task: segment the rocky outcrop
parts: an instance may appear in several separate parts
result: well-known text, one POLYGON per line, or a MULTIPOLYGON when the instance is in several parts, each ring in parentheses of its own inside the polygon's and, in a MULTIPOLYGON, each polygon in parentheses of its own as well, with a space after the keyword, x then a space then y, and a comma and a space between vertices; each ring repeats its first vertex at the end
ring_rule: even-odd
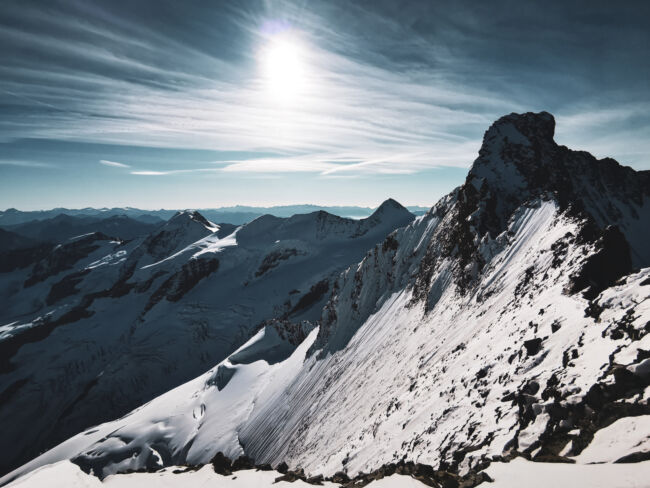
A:
POLYGON ((281 261, 287 260, 294 256, 305 253, 293 248, 289 248, 287 249, 282 249, 274 251, 266 255, 260 265, 258 269, 255 273, 255 277, 259 277, 263 275, 270 270, 278 266, 281 261))
POLYGON ((172 302, 178 301, 204 278, 217 271, 219 267, 219 260, 215 258, 199 258, 192 259, 183 265, 180 270, 175 273, 162 283, 162 284, 151 296, 145 307, 145 312, 149 310, 164 298, 172 302))
POLYGON ((45 256, 45 258, 37 262, 32 270, 31 274, 24 284, 25 287, 29 287, 45 280, 50 277, 72 268, 78 261, 86 257, 99 248, 98 241, 107 241, 113 239, 101 233, 94 233, 89 235, 81 237, 69 243, 57 246, 53 251, 45 256))
MULTIPOLYGON (((472 472, 462 476, 424 464, 410 462, 402 460, 396 463, 385 464, 368 473, 361 473, 351 478, 344 472, 338 472, 331 476, 315 475, 307 476, 301 468, 292 469, 284 462, 279 463, 274 469, 283 475, 275 479, 276 484, 281 481, 292 483, 298 480, 314 485, 321 485, 325 482, 330 482, 338 485, 342 488, 361 488, 371 483, 393 475, 407 476, 419 481, 427 486, 435 488, 472 488, 484 482, 493 482, 489 475, 481 470, 472 472)), ((257 465, 248 457, 242 456, 233 461, 219 451, 210 462, 217 473, 227 477, 240 470, 246 469, 269 470, 274 468, 267 464, 257 465)), ((197 470, 200 466, 193 466, 197 470)), ((485 469, 486 465, 481 468, 485 469)))

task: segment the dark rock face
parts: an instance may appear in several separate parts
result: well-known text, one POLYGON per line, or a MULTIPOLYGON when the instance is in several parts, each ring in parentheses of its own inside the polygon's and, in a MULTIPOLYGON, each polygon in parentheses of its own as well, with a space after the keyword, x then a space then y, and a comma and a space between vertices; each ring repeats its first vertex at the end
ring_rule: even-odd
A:
POLYGON ((6 273, 25 268, 45 258, 52 250, 54 245, 49 243, 45 243, 31 247, 6 250, 0 253, 0 273, 6 273))
MULTIPOLYGON (((191 211, 186 213, 190 214, 189 215, 190 219, 199 223, 206 227, 210 227, 212 225, 211 224, 202 214, 197 211, 191 211)), ((172 219, 174 218, 173 216, 172 219)))
POLYGON ((81 271, 72 273, 66 276, 58 282, 53 285, 52 286, 46 300, 46 305, 51 305, 64 298, 79 293, 79 290, 75 287, 84 279, 82 278, 91 272, 87 269, 81 271))
POLYGON ((86 257, 91 253, 99 248, 97 241, 104 240, 112 240, 107 236, 100 233, 94 233, 64 245, 59 246, 50 253, 35 265, 30 276, 25 282, 24 286, 29 287, 63 271, 72 268, 76 262, 86 257))
POLYGON ((71 309, 56 319, 45 318, 35 322, 33 326, 0 342, 0 374, 7 373, 13 370, 11 362, 12 358, 23 345, 40 341, 44 339, 52 333, 57 327, 78 321, 78 320, 92 316, 93 312, 89 311, 83 307, 78 306, 71 309))
POLYGON ((288 316, 294 315, 298 312, 305 310, 312 306, 323 298, 325 294, 329 291, 329 284, 328 280, 321 280, 310 288, 308 292, 300 298, 300 299, 289 313, 288 316))
POLYGON ((221 475, 228 476, 232 474, 232 461, 228 458, 221 452, 216 453, 210 462, 210 463, 214 469, 214 472, 221 475))
POLYGON ((268 271, 278 266, 282 260, 287 260, 292 257, 301 254, 305 254, 295 249, 283 249, 281 250, 275 251, 265 256, 263 260, 255 274, 256 277, 260 277, 268 271))
POLYGON ((171 244, 175 241, 178 235, 182 233, 182 229, 175 229, 173 230, 161 230, 156 234, 147 238, 145 242, 146 248, 146 252, 158 260, 166 257, 171 244))
POLYGON ((232 467, 232 471, 251 469, 255 467, 252 460, 246 456, 242 455, 233 462, 232 467))
POLYGON ((534 338, 524 342, 524 346, 527 352, 528 356, 533 356, 539 353, 541 349, 542 342, 542 338, 534 338))
POLYGON ((609 226, 602 232, 602 236, 597 243, 597 251, 588 258, 579 273, 574 277, 571 292, 584 291, 585 298, 592 300, 603 290, 611 286, 620 278, 630 273, 632 269, 629 246, 624 236, 616 226, 609 226))
POLYGON ((390 250, 394 251, 398 249, 399 245, 398 241, 395 238, 392 234, 388 236, 387 237, 382 244, 382 250, 385 252, 389 250, 390 250))
POLYGON ((345 484, 349 482, 350 480, 349 476, 344 472, 340 471, 338 472, 337 472, 332 476, 331 481, 334 483, 345 484))
POLYGON ((143 243, 144 251, 155 259, 159 260, 167 257, 175 251, 212 233, 210 229, 211 225, 200 213, 195 211, 191 212, 178 212, 156 232, 149 235, 143 243))
POLYGON ((199 281, 218 270, 219 266, 219 260, 215 258, 207 259, 192 259, 183 265, 180 270, 166 280, 151 296, 145 308, 145 312, 149 310, 157 303, 164 298, 172 302, 180 300, 186 293, 199 283, 199 281))

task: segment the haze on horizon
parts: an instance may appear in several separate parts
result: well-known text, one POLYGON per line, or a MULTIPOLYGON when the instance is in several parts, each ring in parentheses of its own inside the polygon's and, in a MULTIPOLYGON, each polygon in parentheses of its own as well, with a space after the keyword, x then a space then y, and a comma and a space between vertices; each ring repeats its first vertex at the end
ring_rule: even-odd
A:
POLYGON ((505 113, 547 110, 557 119, 556 141, 576 149, 584 149, 600 157, 609 156, 636 169, 650 169, 650 3, 638 1, 623 2, 613 10, 610 2, 571 3, 501 0, 484 4, 468 1, 453 2, 329 1, 245 1, 219 4, 212 2, 66 0, 60 1, 5 0, 0 13, 0 208, 38 209, 64 207, 214 208, 239 204, 265 206, 305 203, 375 207, 390 196, 404 204, 429 206, 462 181, 479 148, 484 130, 505 113))

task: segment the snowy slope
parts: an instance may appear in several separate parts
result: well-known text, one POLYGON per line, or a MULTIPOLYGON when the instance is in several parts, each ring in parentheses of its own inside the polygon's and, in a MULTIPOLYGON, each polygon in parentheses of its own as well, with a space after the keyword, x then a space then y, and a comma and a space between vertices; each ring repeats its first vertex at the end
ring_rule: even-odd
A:
MULTIPOLYGON (((123 418, 83 432, 4 478, 5 482, 42 465, 69 458, 101 475, 146 466, 160 458, 162 464, 206 462, 219 450, 249 455, 259 463, 281 463, 328 475, 344 469, 351 475, 404 459, 463 474, 516 457, 577 462, 572 473, 582 473, 591 461, 645 460, 650 442, 645 435, 649 415, 650 265, 644 244, 648 239, 648 175, 556 145, 553 140, 554 121, 548 113, 505 116, 491 126, 465 184, 440 201, 429 212, 370 247, 364 258, 341 273, 331 287, 317 329, 283 323, 295 340, 283 345, 268 328, 204 375, 160 397, 123 418)), ((208 237, 176 253, 169 261, 218 249, 237 249, 239 242, 259 243, 240 229, 236 242, 208 237)), ((314 222, 311 233, 319 243, 340 229, 329 217, 314 222)), ((285 248, 264 259, 251 274, 273 272, 276 261, 297 257, 285 248)), ((284 230, 270 217, 253 223, 274 239, 285 239, 284 230)), ((495 465, 496 473, 519 473, 520 464, 495 465)), ((543 470, 551 481, 562 468, 534 466, 529 471, 543 470)), ((645 463, 625 472, 643 473, 645 463)))
MULTIPOLYGON (((167 488, 203 487, 216 486, 223 488, 304 488, 315 486, 299 480, 292 482, 274 480, 282 475, 275 471, 242 470, 228 476, 216 474, 209 465, 195 471, 172 466, 153 473, 138 473, 113 475, 102 481, 91 475, 86 474, 70 462, 64 461, 56 464, 45 466, 7 486, 17 488, 102 488, 138 488, 144 486, 153 486, 167 488)), ((650 462, 644 462, 633 465, 583 465, 532 463, 519 458, 509 463, 493 463, 487 471, 494 481, 488 485, 492 488, 520 488, 523 484, 530 488, 587 488, 647 488, 650 477, 650 462)), ((364 485, 373 488, 422 488, 428 485, 408 476, 394 474, 364 485)), ((319 485, 332 488, 342 486, 337 483, 324 482, 319 485)))
MULTIPOLYGON (((188 470, 183 467, 169 467, 154 473, 143 473, 121 474, 110 476, 102 482, 93 476, 86 474, 71 462, 61 462, 40 469, 9 485, 16 488, 40 488, 44 486, 51 488, 136 488, 144 486, 153 486, 165 488, 205 487, 236 488, 307 488, 315 485, 301 480, 290 481, 275 481, 282 476, 278 471, 255 470, 241 470, 227 476, 215 473, 211 466, 205 466, 197 470, 188 470)), ((368 484, 372 488, 423 488, 427 485, 410 477, 394 474, 368 484)), ((325 481, 317 484, 328 488, 339 488, 340 484, 325 481)))
POLYGON ((218 365, 199 377, 157 398, 120 419, 100 425, 68 440, 22 467, 9 478, 28 472, 36 467, 72 458, 87 469, 102 477, 129 469, 152 468, 175 464, 206 464, 220 451, 234 459, 244 453, 238 437, 239 428, 246 422, 256 403, 266 403, 274 392, 283 390, 300 370, 308 349, 315 339, 317 331, 275 322, 263 328, 245 344, 218 365))
POLYGON ((483 146, 466 182, 424 216, 370 252, 362 262, 342 275, 324 312, 318 338, 304 369, 281 399, 286 409, 277 404, 261 405, 240 435, 248 454, 263 463, 282 459, 311 471, 331 472, 344 467, 353 473, 406 457, 426 464, 464 470, 481 463, 484 458, 516 451, 541 456, 579 454, 596 432, 618 418, 649 413, 647 398, 648 377, 645 367, 635 366, 645 360, 650 316, 648 269, 632 274, 612 288, 616 280, 632 271, 630 254, 646 267, 644 248, 634 245, 648 241, 648 197, 647 172, 628 176, 632 169, 612 165, 554 145, 552 116, 544 113, 506 116, 487 130, 483 146), (592 209, 610 208, 622 201, 631 212, 591 213, 592 209), (608 185, 606 192, 586 191, 590 183, 608 185), (559 165, 558 157, 565 172, 560 178, 547 173, 559 165), (604 224, 619 224, 620 228, 603 229, 604 224), (583 172, 582 163, 594 165, 583 172))
MULTIPOLYGON (((584 424, 575 435, 579 442, 586 442, 602 420, 595 413, 592 425, 586 411, 585 396, 597 384, 611 382, 611 364, 616 361, 615 353, 629 355, 623 365, 635 362, 636 348, 648 348, 627 336, 612 335, 612 330, 629 316, 631 329, 643 335, 650 316, 649 287, 640 285, 650 277, 650 270, 630 276, 624 284, 604 291, 596 303, 607 304, 598 321, 584 315, 589 302, 578 295, 565 295, 571 263, 582 261, 584 248, 570 249, 560 265, 554 267, 552 245, 575 228, 573 224, 557 215, 554 203, 547 202, 521 212, 508 229, 513 243, 494 256, 473 293, 462 295, 451 283, 450 263, 443 261, 430 289, 437 303, 427 313, 424 302, 414 302, 411 288, 378 297, 382 305, 355 332, 351 339, 334 332, 334 347, 321 360, 315 352, 282 399, 283 408, 276 404, 261 406, 240 434, 248 454, 259 460, 273 462, 284 459, 307 470, 331 472, 345 467, 354 474, 403 457, 427 464, 466 468, 477 465, 483 455, 495 456, 511 449, 532 453, 541 447, 551 452, 571 441, 568 433, 584 424), (532 265, 537 273, 528 281, 526 272, 532 265), (540 439, 548 435, 548 447, 540 439)), ((353 324, 356 312, 365 308, 352 302, 377 301, 375 256, 369 256, 354 279, 345 280, 333 309, 339 326, 353 324)), ((639 412, 648 410, 643 393, 630 401, 638 404, 639 412)), ((632 379, 632 392, 639 388, 632 379)), ((638 377, 639 385, 648 380, 638 377)))
POLYGON ((336 275, 396 228, 408 224, 414 217, 396 202, 388 201, 371 217, 361 220, 344 219, 321 212, 284 219, 262 217, 228 234, 196 212, 180 212, 144 238, 121 242, 96 233, 69 240, 38 261, 0 274, 0 295, 5 305, 0 312, 0 426, 4 434, 0 442, 4 470, 26 460, 87 427, 118 416, 201 373, 223 359, 252 336, 266 319, 279 318, 294 320, 317 319, 336 275))
POLYGON ((494 478, 494 483, 487 485, 491 488, 520 488, 522 484, 528 488, 574 488, 578 487, 593 488, 647 488, 650 484, 650 462, 644 462, 632 465, 625 464, 575 465, 560 463, 535 463, 519 458, 509 463, 493 463, 487 471, 490 476, 494 478))

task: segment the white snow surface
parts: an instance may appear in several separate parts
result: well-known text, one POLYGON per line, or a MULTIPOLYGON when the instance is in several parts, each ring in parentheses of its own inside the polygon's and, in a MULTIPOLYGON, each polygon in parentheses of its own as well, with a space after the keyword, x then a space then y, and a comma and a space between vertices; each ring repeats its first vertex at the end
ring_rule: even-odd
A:
MULTIPOLYGON (((94 476, 85 474, 79 467, 67 461, 63 461, 52 465, 44 466, 6 486, 16 488, 134 488, 144 487, 171 488, 206 488, 210 487, 229 488, 310 488, 315 486, 299 480, 292 482, 274 480, 283 475, 275 471, 240 470, 229 476, 225 476, 215 473, 211 466, 205 466, 198 470, 185 471, 185 468, 172 466, 153 473, 137 473, 112 475, 101 481, 94 476)), ((395 474, 372 482, 366 486, 373 488, 425 488, 425 484, 410 477, 395 474)), ((320 486, 327 488, 335 488, 341 485, 324 481, 320 486)))
POLYGON ((486 472, 494 479, 493 483, 479 485, 491 488, 636 488, 650 488, 650 461, 633 464, 616 464, 578 465, 559 463, 542 463, 526 461, 520 457, 508 463, 492 463, 486 472))
POLYGON ((575 458, 579 463, 597 463, 614 462, 628 454, 637 452, 646 453, 650 451, 650 416, 627 417, 619 419, 607 427, 596 432, 593 440, 581 454, 575 458))
MULTIPOLYGON (((217 486, 221 488, 306 488, 314 486, 299 480, 292 483, 275 481, 281 474, 274 471, 241 470, 229 476, 217 475, 209 465, 195 471, 187 471, 183 468, 171 466, 154 473, 137 473, 112 475, 102 481, 91 475, 86 474, 68 460, 42 467, 6 486, 14 488, 135 488, 143 487, 180 488, 190 487, 199 488, 217 486)), ((493 463, 486 471, 495 480, 491 483, 482 485, 494 488, 577 488, 650 488, 650 461, 629 465, 617 464, 578 465, 551 463, 535 463, 519 458, 509 463, 493 463)), ((427 485, 410 477, 397 474, 369 483, 370 488, 419 488, 427 485)), ((321 486, 332 488, 340 485, 325 481, 321 486)))
POLYGON ((317 330, 313 330, 286 360, 272 365, 263 359, 244 364, 232 364, 229 358, 241 356, 243 351, 252 351, 261 354, 274 351, 281 342, 273 328, 265 327, 227 359, 201 376, 164 394, 120 419, 100 425, 70 439, 42 455, 0 480, 0 484, 42 466, 72 458, 81 453, 86 454, 90 462, 97 460, 104 461, 94 472, 103 477, 117 472, 144 467, 148 465, 161 466, 164 460, 168 464, 181 461, 191 464, 207 464, 219 450, 233 459, 244 453, 238 438, 239 427, 247 420, 257 403, 264 404, 273 393, 286 387, 300 369, 308 349, 316 338, 317 330), (231 370, 233 374, 227 384, 219 390, 216 377, 223 368, 231 370))
MULTIPOLYGON (((188 487, 199 488, 215 487, 224 488, 306 488, 315 486, 299 480, 292 483, 282 481, 275 483, 275 479, 283 475, 274 471, 266 471, 246 470, 238 471, 230 476, 225 476, 215 473, 211 466, 206 466, 196 471, 187 471, 179 474, 173 471, 184 471, 182 467, 170 467, 154 473, 142 473, 122 474, 111 476, 101 481, 94 476, 85 474, 79 467, 67 461, 63 461, 52 465, 48 465, 35 471, 7 486, 19 488, 138 488, 143 486, 162 488, 184 488, 188 487)), ((407 485, 387 484, 380 485, 370 484, 374 487, 393 488, 399 486, 410 486, 414 488, 426 485, 420 484, 407 485)), ((322 486, 332 488, 339 485, 325 482, 322 486)))

